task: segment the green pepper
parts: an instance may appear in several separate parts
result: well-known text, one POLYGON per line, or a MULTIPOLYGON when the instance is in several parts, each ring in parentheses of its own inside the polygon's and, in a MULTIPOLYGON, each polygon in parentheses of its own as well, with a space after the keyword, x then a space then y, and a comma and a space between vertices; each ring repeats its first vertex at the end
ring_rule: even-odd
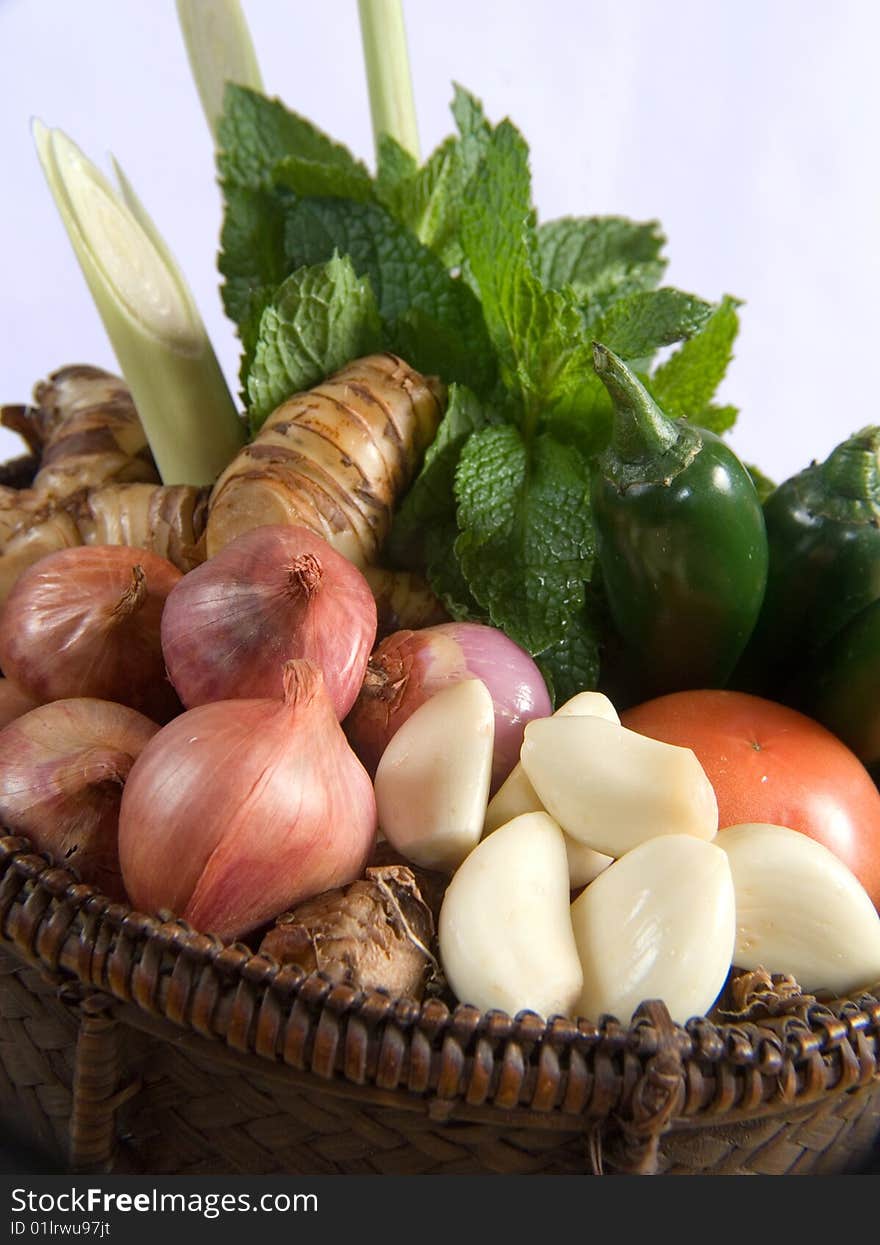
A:
POLYGON ((636 676, 635 685, 641 698, 688 688, 724 686, 747 642, 761 607, 767 571, 767 547, 761 502, 747 470, 721 438, 682 419, 674 420, 663 413, 639 379, 607 348, 594 343, 594 365, 611 398, 614 410, 610 444, 598 460, 591 493, 601 580, 610 614, 636 676))
POLYGON ((847 744, 877 780, 880 776, 880 598, 861 611, 819 650, 810 666, 801 672, 789 698, 797 707, 823 724, 847 744))
POLYGON ((733 680, 738 688, 781 699, 798 670, 810 663, 821 648, 866 606, 880 597, 880 427, 866 427, 837 446, 823 463, 814 463, 778 486, 764 502, 769 550, 768 583, 762 610, 754 633, 733 680))

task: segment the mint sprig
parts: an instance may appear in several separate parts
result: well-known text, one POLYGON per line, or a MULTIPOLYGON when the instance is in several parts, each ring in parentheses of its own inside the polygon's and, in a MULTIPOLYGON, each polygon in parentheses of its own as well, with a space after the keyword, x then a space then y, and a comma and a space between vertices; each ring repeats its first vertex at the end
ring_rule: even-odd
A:
POLYGON ((414 482, 399 508, 385 555, 390 562, 424 571, 454 617, 491 621, 536 656, 560 699, 597 682, 600 627, 592 608, 593 539, 588 498, 592 459, 605 447, 610 429, 610 402, 593 369, 591 342, 598 339, 628 361, 668 411, 722 432, 733 423, 737 411, 713 400, 730 358, 737 328, 736 301, 727 297, 718 304, 661 284, 666 266, 663 234, 656 222, 633 222, 620 217, 570 217, 539 224, 532 200, 528 144, 508 119, 493 127, 476 98, 456 86, 452 109, 457 129, 421 165, 403 144, 380 134, 376 173, 302 117, 252 91, 230 86, 219 128, 219 168, 225 199, 221 258, 225 304, 243 339, 242 382, 253 428, 290 392, 308 387, 358 353, 387 348, 450 385, 447 414, 414 482), (673 344, 676 351, 657 366, 658 354, 673 344))

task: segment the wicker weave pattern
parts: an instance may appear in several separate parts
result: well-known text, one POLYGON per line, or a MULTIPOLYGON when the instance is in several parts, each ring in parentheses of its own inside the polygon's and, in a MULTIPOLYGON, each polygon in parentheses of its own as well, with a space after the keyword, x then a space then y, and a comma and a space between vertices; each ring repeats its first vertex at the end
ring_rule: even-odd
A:
POLYGON ((59 1150, 66 1125, 73 1165, 89 1171, 109 1166, 117 1132, 123 1134, 119 1162, 130 1170, 173 1171, 581 1172, 591 1168, 630 1171, 844 1170, 853 1155, 862 1156, 880 1126, 880 1002, 871 994, 830 1007, 813 1004, 761 1024, 715 1025, 703 1019, 676 1027, 661 1004, 647 1004, 631 1026, 520 1018, 359 993, 196 933, 179 923, 142 916, 109 901, 31 852, 25 840, 0 839, 0 929, 15 962, 3 1003, 3 1062, 14 1102, 26 1102, 33 1133, 59 1150), (76 1029, 47 981, 81 1017, 76 1029))

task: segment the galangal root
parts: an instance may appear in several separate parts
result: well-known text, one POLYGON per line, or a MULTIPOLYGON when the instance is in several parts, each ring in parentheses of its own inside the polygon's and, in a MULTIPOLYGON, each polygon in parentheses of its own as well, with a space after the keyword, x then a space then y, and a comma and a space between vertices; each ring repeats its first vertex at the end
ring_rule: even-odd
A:
POLYGON ((122 380, 98 368, 78 364, 60 369, 34 388, 34 405, 0 407, 0 423, 21 435, 40 463, 30 488, 0 488, 0 604, 4 601, 21 572, 50 552, 85 544, 123 544, 146 549, 165 557, 185 573, 204 558, 202 543, 209 490, 186 486, 162 486, 128 388, 122 380))
POLYGON ((159 553, 185 573, 244 532, 265 524, 299 524, 318 534, 365 572, 377 602, 380 637, 397 629, 428 626, 448 618, 440 602, 417 574, 387 570, 375 564, 389 529, 393 511, 413 477, 442 417, 446 392, 437 379, 423 376, 394 355, 382 354, 355 361, 314 389, 293 396, 272 414, 255 440, 235 457, 211 490, 189 486, 162 486, 128 388, 122 380, 98 368, 81 365, 63 368, 35 387, 33 406, 0 407, 0 422, 21 435, 41 464, 30 488, 0 488, 0 604, 20 573, 47 553, 82 544, 125 544, 159 553))
POLYGON ((291 397, 271 414, 254 440, 236 456, 214 487, 209 506, 207 549, 210 556, 239 534, 261 524, 292 523, 309 527, 360 568, 374 565, 390 528, 393 509, 410 483, 439 424, 445 405, 445 390, 435 378, 425 378, 392 353, 355 360, 317 387, 291 397))

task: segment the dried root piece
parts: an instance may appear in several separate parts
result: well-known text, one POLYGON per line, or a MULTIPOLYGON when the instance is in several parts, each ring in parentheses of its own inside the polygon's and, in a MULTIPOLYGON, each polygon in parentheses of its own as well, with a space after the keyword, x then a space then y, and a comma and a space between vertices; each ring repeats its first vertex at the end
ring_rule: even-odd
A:
POLYGON ((430 910, 436 927, 444 896, 450 880, 447 874, 421 867, 408 860, 389 843, 387 839, 381 838, 374 847, 373 853, 368 863, 369 869, 379 870, 393 866, 401 866, 408 870, 414 878, 421 897, 430 910))
POLYGON ((440 422, 446 395, 438 380, 421 375, 394 354, 379 354, 356 360, 313 389, 290 398, 274 411, 251 444, 241 451, 218 480, 211 497, 206 546, 210 557, 241 533, 263 524, 297 524, 311 529, 361 568, 374 563, 390 528, 393 509, 408 486, 440 422))
POLYGON ((320 971, 335 981, 365 990, 382 989, 394 997, 422 998, 429 980, 439 977, 439 968, 431 950, 435 927, 431 912, 423 900, 412 872, 402 865, 367 869, 366 877, 347 886, 318 895, 279 917, 274 928, 266 934, 259 949, 284 964, 296 964, 308 972, 320 971))
POLYGON ((753 1021, 792 1014, 816 1001, 815 996, 804 993, 794 977, 784 974, 770 974, 762 968, 752 971, 733 971, 713 1011, 713 1018, 730 1022, 753 1021))

